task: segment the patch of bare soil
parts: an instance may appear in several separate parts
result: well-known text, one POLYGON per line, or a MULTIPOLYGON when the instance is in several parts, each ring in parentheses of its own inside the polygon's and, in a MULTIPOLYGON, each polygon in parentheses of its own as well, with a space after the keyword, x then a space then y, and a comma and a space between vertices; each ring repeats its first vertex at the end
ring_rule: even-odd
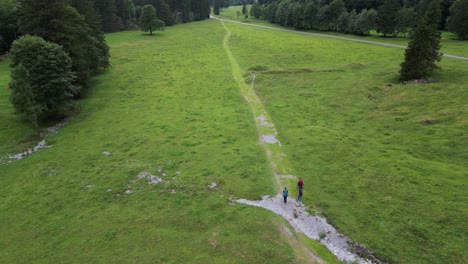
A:
POLYGON ((274 144, 278 143, 281 147, 281 145, 280 141, 276 138, 274 134, 262 134, 261 137, 261 141, 265 143, 274 144))

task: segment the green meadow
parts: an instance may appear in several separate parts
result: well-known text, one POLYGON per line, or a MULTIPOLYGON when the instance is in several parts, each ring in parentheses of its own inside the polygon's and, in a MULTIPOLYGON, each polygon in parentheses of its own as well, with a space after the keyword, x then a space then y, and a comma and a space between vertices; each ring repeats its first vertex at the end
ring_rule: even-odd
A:
MULTIPOLYGON (((287 222, 273 213, 262 209, 234 203, 235 198, 259 199, 264 194, 274 195, 280 191, 265 151, 261 145, 251 108, 241 94, 239 82, 250 85, 252 71, 256 76, 254 88, 277 129, 283 152, 291 173, 305 179, 304 202, 312 213, 317 212, 354 241, 363 244, 381 258, 392 263, 466 263, 468 200, 466 192, 468 180, 468 89, 468 62, 442 58, 439 70, 428 84, 398 84, 398 71, 405 52, 401 49, 309 36, 245 26, 231 23, 209 20, 174 26, 152 36, 137 31, 109 34, 106 39, 111 48, 111 68, 94 79, 94 84, 86 98, 78 102, 79 109, 68 125, 46 139, 50 147, 25 158, 0 167, 0 263, 106 262, 135 263, 312 263, 307 250, 329 263, 339 263, 324 247, 300 234, 289 235, 284 232, 287 222), (166 181, 152 186, 146 179, 137 179, 144 171, 160 177, 166 181), (223 46, 227 28, 230 32, 229 47, 232 57, 228 56, 223 46), (230 66, 236 62, 245 79, 239 80, 230 66)), ((0 62, 0 157, 34 145, 34 132, 27 123, 16 118, 8 101, 8 59, 0 62)), ((294 179, 287 184, 293 189, 294 179)))
POLYGON ((227 23, 233 34, 231 48, 240 65, 247 70, 264 69, 256 72, 256 91, 262 99, 278 130, 280 139, 296 176, 304 177, 308 184, 304 194, 309 205, 313 205, 336 226, 353 239, 366 245, 384 259, 397 263, 466 263, 467 206, 468 160, 467 145, 468 115, 467 62, 444 58, 440 64, 442 71, 436 72, 430 84, 401 84, 397 83, 399 66, 403 58, 404 50, 330 39, 310 37, 284 32, 275 32, 227 23))
MULTIPOLYGON (((282 230, 289 225, 271 212, 233 203, 231 199, 240 198, 258 199, 263 194, 275 194, 277 188, 263 150, 259 144, 254 121, 249 108, 240 95, 239 88, 234 80, 223 48, 224 28, 217 20, 171 27, 153 36, 136 31, 108 35, 107 40, 111 47, 112 68, 96 78, 93 88, 85 99, 79 102, 80 111, 67 126, 46 139, 50 147, 0 168, 1 181, 0 194, 0 263, 57 263, 62 262, 85 263, 94 262, 117 263, 300 263, 309 262, 304 247, 335 263, 334 257, 318 243, 297 248, 300 235, 286 236, 282 230), (147 179, 136 180, 139 174, 148 172, 167 181, 156 185, 149 185, 147 179)), ((16 118, 8 102, 8 61, 0 61, 2 98, 1 111, 1 138, 2 154, 18 152, 18 144, 33 145, 33 132, 26 123, 16 118)))
MULTIPOLYGON (((349 34, 345 34, 329 31, 308 30, 307 32, 323 34, 334 36, 345 37, 353 39, 380 42, 406 46, 410 38, 401 36, 395 37, 384 37, 374 30, 370 32, 371 36, 361 36, 349 34)), ((466 42, 456 40, 456 35, 450 32, 442 31, 441 36, 442 39, 440 52, 454 55, 468 57, 468 50, 466 47, 466 42)), ((294 29, 285 27, 275 24, 270 23, 266 20, 252 18, 249 14, 248 19, 241 15, 237 17, 237 11, 241 12, 243 6, 231 6, 221 10, 220 15, 218 17, 231 20, 258 25, 273 27, 277 28, 294 30, 294 29)), ((248 7, 249 13, 251 7, 249 5, 248 7)))

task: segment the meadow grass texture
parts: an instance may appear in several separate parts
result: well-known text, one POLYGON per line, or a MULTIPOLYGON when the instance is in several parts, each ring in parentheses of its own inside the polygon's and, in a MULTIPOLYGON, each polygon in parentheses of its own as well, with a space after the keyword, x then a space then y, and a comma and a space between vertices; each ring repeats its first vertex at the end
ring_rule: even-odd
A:
MULTIPOLYGON (((107 39, 111 47, 112 67, 94 80, 94 85, 85 99, 79 102, 80 111, 65 128, 47 138, 47 142, 51 147, 0 168, 0 262, 7 263, 211 263, 310 263, 307 254, 295 246, 301 238, 297 235, 289 236, 280 231, 289 225, 271 212, 233 203, 231 199, 240 198, 258 199, 263 194, 275 194, 277 188, 264 152, 259 143, 254 121, 249 106, 242 99, 223 48, 224 28, 216 20, 173 26, 152 36, 137 31, 108 34, 107 39), (166 181, 155 185, 148 184, 149 179, 137 179, 145 171, 166 181)), ((7 100, 8 90, 5 85, 8 81, 7 61, 2 61, 0 75, 2 98, 0 121, 2 153, 14 153, 17 144, 30 133, 28 125, 12 115, 12 109, 7 100)), ((336 263, 333 256, 315 243, 311 251, 315 251, 336 263)))
POLYGON ((468 140, 468 117, 467 62, 444 58, 440 64, 442 70, 435 73, 430 84, 404 84, 397 83, 399 66, 404 56, 404 50, 254 28, 231 23, 225 23, 232 33, 230 44, 232 52, 241 67, 247 72, 256 72, 255 90, 264 103, 278 130, 285 154, 292 165, 294 175, 305 179, 305 203, 318 209, 339 229, 356 241, 364 244, 384 259, 396 263, 466 263, 467 227, 468 140))
MULTIPOLYGON (((297 246, 299 242, 331 264, 337 261, 322 247, 301 235, 287 236, 282 231, 287 223, 269 211, 242 205, 232 205, 230 197, 256 199, 265 194, 276 194, 279 190, 263 149, 259 144, 251 108, 241 95, 223 46, 226 31, 219 21, 210 20, 171 27, 152 36, 137 32, 125 32, 106 35, 111 48, 112 69, 97 77, 87 98, 79 102, 80 111, 67 126, 48 138, 49 148, 0 168, 0 261, 6 263, 99 262, 188 263, 307 263, 307 255, 297 246), (145 171, 168 181, 150 186, 145 179, 136 180, 145 171)), ((249 85, 252 71, 256 74, 255 88, 276 127, 292 174, 305 179, 304 203, 324 215, 341 231, 388 261, 398 263, 462 263, 466 261, 467 176, 468 119, 467 62, 444 58, 441 63, 442 70, 434 75, 432 84, 401 84, 397 83, 399 66, 403 58, 404 50, 248 27, 224 22, 230 32, 229 49, 249 85)), ((29 135, 34 133, 27 124, 14 116, 7 99, 8 63, 3 60, 0 64, 0 155, 24 149, 18 143, 32 144, 29 135)))

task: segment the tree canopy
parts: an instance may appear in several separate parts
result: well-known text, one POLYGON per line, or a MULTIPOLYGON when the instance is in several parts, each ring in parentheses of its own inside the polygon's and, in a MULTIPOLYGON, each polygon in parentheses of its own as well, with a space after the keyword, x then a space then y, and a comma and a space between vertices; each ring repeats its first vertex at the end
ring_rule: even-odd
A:
POLYGON ((468 40, 468 0, 456 0, 450 8, 450 16, 447 23, 448 30, 449 30, 457 34, 459 40, 468 40))
POLYGON ((73 96, 78 92, 78 88, 73 84, 76 77, 72 70, 72 63, 70 58, 60 45, 54 43, 48 42, 41 38, 36 36, 24 35, 13 43, 10 55, 11 61, 11 81, 9 87, 12 89, 11 98, 15 111, 19 114, 28 118, 38 129, 38 121, 50 117, 61 116, 69 110, 73 103, 73 96))
POLYGON ((108 48, 103 37, 86 23, 85 18, 77 12, 75 8, 67 4, 67 1, 61 0, 45 0, 41 1, 29 0, 22 0, 22 11, 23 15, 19 22, 19 28, 21 33, 26 34, 37 35, 48 41, 61 45, 68 54, 72 60, 72 67, 77 76, 76 85, 81 87, 79 95, 83 94, 89 86, 90 77, 101 69, 106 69, 109 65, 109 57, 108 48))
POLYGON ((154 30, 163 30, 164 28, 164 22, 158 19, 156 13, 156 9, 151 5, 145 5, 142 10, 141 13, 140 19, 139 21, 141 30, 147 32, 149 31, 151 36, 154 30))

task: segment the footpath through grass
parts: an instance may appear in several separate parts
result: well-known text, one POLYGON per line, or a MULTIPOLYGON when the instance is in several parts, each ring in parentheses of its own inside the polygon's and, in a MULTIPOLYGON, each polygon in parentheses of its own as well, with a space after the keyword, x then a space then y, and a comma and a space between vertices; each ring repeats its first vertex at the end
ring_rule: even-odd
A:
POLYGON ((443 70, 435 74, 431 84, 398 84, 398 70, 404 54, 403 50, 261 29, 230 23, 225 23, 232 33, 230 45, 234 57, 246 72, 255 71, 257 76, 255 88, 278 129, 280 140, 296 176, 305 178, 304 200, 307 205, 314 206, 345 234, 368 247, 386 260, 396 263, 466 263, 468 202, 467 192, 468 186, 468 117, 467 62, 444 58, 440 64, 443 70))
MULTIPOLYGON (((95 85, 86 99, 80 102, 81 111, 67 126, 48 138, 51 148, 40 151, 29 157, 0 167, 0 263, 57 263, 62 262, 85 263, 95 262, 122 263, 308 263, 308 255, 296 246, 301 237, 287 235, 285 221, 268 211, 232 203, 230 197, 256 199, 265 194, 276 194, 277 188, 264 152, 260 145, 251 111, 241 96, 223 48, 224 29, 218 21, 206 21, 170 27, 152 37, 139 32, 126 32, 107 35, 108 42, 111 46, 112 68, 95 79, 95 85), (147 171, 167 182, 149 186, 147 179, 136 180, 138 175, 147 171)), ((8 81, 7 61, 0 63, 1 100, 0 111, 1 136, 0 140, 1 154, 14 152, 18 142, 30 133, 28 127, 13 116, 11 107, 7 102, 8 91, 5 85, 8 81)), ((315 251, 322 252, 324 248, 314 244, 315 251)), ((333 261, 328 253, 319 253, 333 261)))

